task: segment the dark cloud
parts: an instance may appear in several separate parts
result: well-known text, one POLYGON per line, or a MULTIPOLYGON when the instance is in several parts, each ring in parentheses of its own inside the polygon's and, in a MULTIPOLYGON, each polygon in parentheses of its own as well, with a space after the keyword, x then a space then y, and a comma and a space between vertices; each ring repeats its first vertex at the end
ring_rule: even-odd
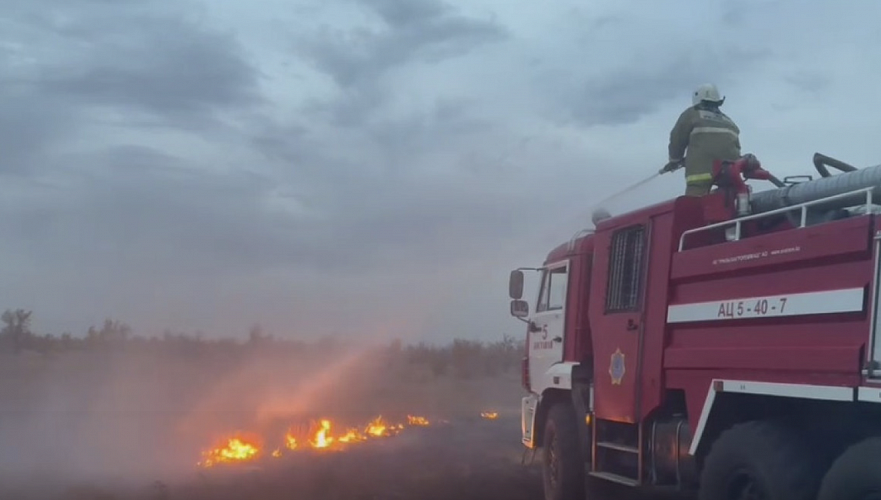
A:
POLYGON ((54 143, 73 132, 79 123, 78 115, 65 100, 52 95, 43 95, 30 90, 7 86, 0 84, 0 174, 27 175, 44 166, 45 156, 51 154, 54 143))
POLYGON ((420 24, 427 24, 452 12, 452 7, 441 0, 351 0, 369 8, 381 17, 388 25, 393 26, 420 24))
POLYGON ((220 176, 192 168, 184 159, 140 146, 119 146, 105 151, 76 156, 71 159, 82 167, 63 176, 61 186, 36 197, 33 205, 19 207, 7 220, 17 224, 16 231, 29 246, 28 250, 46 262, 62 262, 87 269, 102 266, 137 269, 149 273, 185 273, 202 274, 206 269, 215 272, 224 266, 253 268, 253 260, 265 257, 264 248, 277 248, 278 244, 265 246, 267 236, 259 231, 264 223, 256 206, 265 181, 246 174, 220 176), (68 242, 63 246, 52 245, 60 241, 68 242))
POLYGON ((79 168, 59 177, 59 186, 32 194, 30 204, 8 207, 0 227, 17 236, 18 252, 40 261, 85 269, 105 268, 170 279, 179 276, 211 278, 258 273, 276 268, 322 272, 332 275, 436 265, 455 265, 460 259, 511 234, 511 195, 501 194, 493 196, 479 189, 461 189, 470 183, 468 176, 460 176, 457 183, 436 183, 408 172, 359 172, 355 164, 313 153, 313 158, 326 168, 337 167, 338 176, 318 176, 317 171, 303 177, 301 184, 277 176, 241 172, 221 174, 188 159, 148 147, 128 145, 70 157, 79 168), (272 208, 272 200, 304 207, 303 213, 272 208), (278 191, 286 185, 289 192, 278 191))
POLYGON ((1 59, 3 77, 24 84, 33 95, 49 96, 60 111, 66 109, 110 111, 103 119, 114 119, 128 127, 144 124, 200 129, 214 125, 217 112, 247 108, 263 102, 258 86, 260 76, 232 34, 207 28, 179 9, 162 10, 164 3, 106 2, 91 0, 76 0, 61 2, 50 1, 30 4, 29 10, 19 6, 16 27, 35 46, 43 49, 49 55, 27 65, 11 66, 9 57, 1 59))
POLYGON ((726 1, 708 5, 701 23, 692 26, 687 19, 675 19, 667 14, 649 9, 638 13, 622 10, 606 14, 600 9, 572 9, 564 22, 567 27, 582 26, 567 45, 567 60, 547 56, 529 76, 534 88, 547 95, 548 117, 556 122, 586 127, 599 126, 617 126, 631 124, 655 112, 675 99, 687 103, 689 94, 698 84, 716 82, 723 92, 733 86, 752 83, 771 57, 780 55, 779 49, 742 35, 751 28, 742 21, 756 15, 765 15, 772 2, 732 3, 726 1))
POLYGON ((142 21, 129 42, 124 45, 103 45, 92 54, 88 63, 64 64, 45 68, 39 82, 44 91, 51 94, 71 96, 84 104, 146 112, 157 117, 174 118, 202 117, 209 120, 214 110, 252 105, 258 102, 256 71, 238 51, 233 39, 226 35, 199 31, 182 20, 157 18, 142 21))
POLYGON ((341 262, 377 268, 416 266, 426 263, 453 265, 460 259, 475 255, 475 249, 483 245, 493 245, 516 233, 512 228, 512 208, 528 203, 528 196, 504 191, 505 181, 494 186, 486 184, 486 165, 478 164, 473 152, 487 149, 482 140, 499 127, 473 114, 470 100, 442 100, 425 111, 415 111, 401 118, 376 121, 359 133, 347 135, 343 146, 331 143, 343 136, 323 137, 307 133, 299 126, 268 128, 255 138, 255 143, 268 158, 282 161, 284 165, 275 172, 297 192, 301 186, 308 186, 300 194, 327 216, 320 224, 300 229, 302 238, 325 250, 326 262, 312 262, 323 267, 341 266, 341 262), (438 171, 426 170, 426 165, 438 165, 438 171))
POLYGON ((305 43, 305 53, 320 70, 330 75, 341 88, 356 87, 374 80, 389 70, 416 61, 436 63, 446 59, 466 54, 482 44, 500 41, 507 37, 507 31, 494 22, 469 18, 459 14, 447 4, 436 0, 349 0, 377 14, 385 24, 384 29, 372 31, 367 28, 359 28, 350 32, 338 32, 325 27, 319 33, 318 39, 305 43))
POLYGON ((577 86, 571 104, 562 113, 565 119, 587 127, 599 125, 612 126, 630 124, 656 111, 670 99, 679 98, 685 103, 690 103, 688 96, 697 85, 708 82, 716 83, 723 87, 725 83, 749 77, 749 69, 769 56, 770 52, 760 50, 728 48, 718 50, 708 49, 693 49, 690 53, 673 52, 658 59, 651 60, 588 78, 586 82, 577 86))
MULTIPOLYGON (((265 218, 260 199, 269 188, 266 180, 248 173, 223 174, 150 144, 157 141, 144 130, 121 141, 117 136, 148 125, 158 134, 184 128, 220 142, 218 114, 239 110, 247 113, 264 100, 257 88, 259 75, 232 35, 205 27, 184 10, 157 2, 107 2, 80 0, 49 1, 16 4, 7 13, 6 28, 22 42, 0 47, 0 173, 40 176, 41 182, 23 180, 15 204, 8 206, 2 224, 16 234, 12 243, 21 254, 64 266, 105 266, 135 269, 148 273, 216 273, 218 269, 254 269, 263 258, 272 266, 289 248, 284 237, 268 229, 275 221, 265 218)), ((6 185, 7 198, 13 188, 6 185)))
POLYGON ((315 68, 332 78, 343 94, 339 99, 329 103, 325 102, 317 103, 316 111, 327 111, 337 125, 354 126, 363 122, 373 110, 382 104, 392 87, 382 80, 391 72, 414 62, 437 63, 467 54, 482 45, 504 40, 510 35, 505 28, 492 21, 470 18, 460 14, 447 4, 438 0, 347 0, 376 14, 385 26, 381 29, 360 28, 343 32, 323 26, 316 36, 301 36, 297 44, 298 51, 311 62, 315 68))

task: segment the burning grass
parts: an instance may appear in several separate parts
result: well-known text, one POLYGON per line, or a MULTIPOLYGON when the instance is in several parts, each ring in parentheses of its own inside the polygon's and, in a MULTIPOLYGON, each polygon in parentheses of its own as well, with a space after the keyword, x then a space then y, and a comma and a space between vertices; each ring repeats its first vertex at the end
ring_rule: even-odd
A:
MULTIPOLYGON (((255 498, 263 500, 307 500, 318 499, 361 500, 370 498, 396 500, 469 500, 503 498, 510 500, 534 500, 541 497, 540 468, 521 466, 522 446, 517 438, 520 419, 508 412, 499 412, 498 420, 482 419, 478 408, 468 414, 442 416, 401 418, 404 429, 389 435, 387 439, 367 437, 357 445, 335 448, 339 441, 327 448, 315 449, 301 441, 296 453, 286 453, 286 459, 266 461, 258 464, 226 467, 212 472, 197 470, 197 480, 170 485, 171 498, 185 498, 189 500, 241 500, 255 498), (329 454, 328 449, 344 450, 329 454)), ((334 438, 346 435, 346 428, 329 418, 331 425, 326 435, 334 438)), ((307 426, 314 432, 322 428, 321 420, 317 419, 307 426)), ((368 423, 358 429, 364 434, 368 423)))
MULTIPOLYGON (((165 343, 146 344, 147 352, 132 346, 123 351, 85 350, 42 357, 24 356, 3 358, 4 383, 0 389, 0 406, 9 411, 0 430, 7 454, 0 454, 0 498, 23 500, 57 498, 67 486, 80 484, 121 493, 107 498, 144 500, 140 493, 126 496, 122 492, 159 479, 177 492, 173 498, 203 499, 284 498, 292 490, 308 490, 300 498, 365 498, 362 490, 375 491, 380 498, 390 498, 391 492, 414 490, 415 494, 399 498, 428 498, 422 493, 463 477, 461 457, 476 461, 467 477, 483 476, 483 457, 512 446, 511 456, 521 457, 518 425, 508 424, 506 418, 516 413, 520 395, 519 373, 511 371, 494 377, 480 370, 459 373, 458 362, 441 352, 438 359, 448 359, 450 370, 435 371, 432 359, 420 360, 418 350, 353 350, 309 349, 298 355, 275 345, 250 345, 225 354, 212 345, 188 344, 183 352, 165 352, 165 343), (253 493, 251 483, 230 487, 242 478, 285 484, 274 497, 274 485, 253 493), (326 470, 340 475, 320 485, 312 485, 326 470), (481 411, 500 410, 496 421, 481 418, 481 411), (335 497, 326 491, 348 490, 335 497), (54 497, 44 490, 59 491, 54 497)), ((464 356, 466 366, 482 367, 486 359, 464 356)))
POLYGON ((226 443, 203 453, 203 460, 198 464, 206 467, 210 467, 222 463, 230 463, 246 461, 256 458, 260 450, 260 446, 252 442, 247 441, 240 437, 233 437, 226 439, 226 443))
MULTIPOLYGON (((267 454, 270 458, 277 459, 292 453, 312 451, 342 451, 348 446, 368 441, 396 436, 408 427, 427 427, 432 425, 431 421, 423 416, 406 415, 406 423, 391 423, 380 415, 361 426, 346 427, 340 432, 335 431, 338 427, 331 419, 323 418, 305 425, 290 426, 284 435, 276 441, 275 446, 267 446, 265 440, 259 435, 238 433, 221 439, 211 448, 202 452, 202 460, 196 463, 198 467, 207 468, 223 465, 257 462, 267 457, 266 450, 273 450, 267 454)), ((498 418, 498 412, 480 412, 481 419, 494 420, 498 418)), ((442 419, 439 423, 448 423, 442 419)))
POLYGON ((305 425, 291 426, 284 435, 272 446, 267 446, 265 440, 258 436, 247 436, 239 434, 223 438, 211 448, 202 452, 202 460, 196 464, 206 469, 221 464, 232 464, 258 461, 266 457, 266 450, 273 450, 267 455, 271 458, 280 458, 289 453, 320 450, 341 451, 347 446, 371 440, 392 437, 403 431, 408 426, 429 426, 429 421, 425 417, 408 415, 407 424, 399 423, 393 424, 379 416, 362 426, 346 427, 340 432, 336 432, 337 426, 329 419, 323 418, 305 425))
POLYGON ((408 424, 412 426, 427 426, 430 424, 428 420, 423 417, 415 416, 408 416, 408 424))

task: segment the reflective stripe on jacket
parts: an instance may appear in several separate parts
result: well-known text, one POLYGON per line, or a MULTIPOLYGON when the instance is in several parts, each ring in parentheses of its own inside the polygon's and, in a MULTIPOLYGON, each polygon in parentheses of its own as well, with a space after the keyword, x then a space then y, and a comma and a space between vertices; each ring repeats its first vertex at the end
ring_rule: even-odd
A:
POLYGON ((716 108, 699 105, 686 109, 680 116, 670 133, 669 152, 669 159, 673 161, 685 158, 686 183, 691 184, 708 184, 712 178, 712 165, 715 160, 737 160, 741 155, 741 148, 739 138, 739 129, 730 118, 716 108))

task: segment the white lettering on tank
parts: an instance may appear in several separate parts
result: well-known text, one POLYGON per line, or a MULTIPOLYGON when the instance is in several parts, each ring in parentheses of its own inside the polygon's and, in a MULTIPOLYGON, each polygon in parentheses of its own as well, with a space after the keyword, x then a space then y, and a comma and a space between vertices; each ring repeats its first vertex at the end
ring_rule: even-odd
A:
POLYGON ((728 257, 713 259, 712 264, 714 265, 740 263, 772 256, 782 255, 801 251, 800 246, 792 246, 794 247, 789 247, 767 251, 754 252, 728 257))

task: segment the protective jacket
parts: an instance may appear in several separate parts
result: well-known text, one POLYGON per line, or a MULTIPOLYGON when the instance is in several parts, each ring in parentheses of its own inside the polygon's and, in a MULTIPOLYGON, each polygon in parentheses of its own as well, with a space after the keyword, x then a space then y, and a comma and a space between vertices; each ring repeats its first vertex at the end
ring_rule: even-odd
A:
POLYGON ((689 192, 708 192, 712 182, 712 167, 714 160, 737 160, 741 154, 741 147, 739 139, 739 129, 733 121, 716 107, 699 104, 687 109, 681 114, 670 133, 669 154, 669 161, 681 161, 684 157, 686 182, 689 192))

